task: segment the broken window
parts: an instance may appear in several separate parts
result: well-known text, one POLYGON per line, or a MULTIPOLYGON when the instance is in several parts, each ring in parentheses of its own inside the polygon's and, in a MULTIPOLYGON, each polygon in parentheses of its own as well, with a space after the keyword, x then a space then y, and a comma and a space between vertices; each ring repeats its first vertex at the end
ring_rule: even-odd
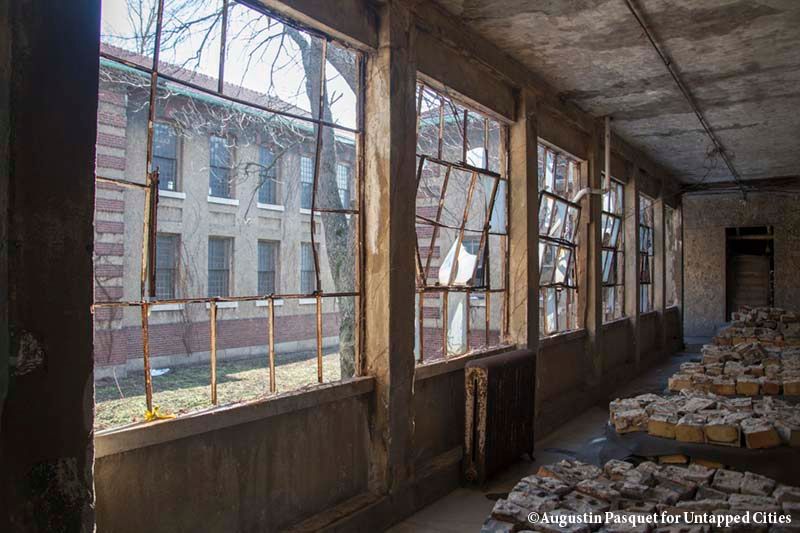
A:
POLYGON ((602 198, 601 231, 602 252, 601 257, 601 268, 603 299, 603 321, 610 321, 624 316, 624 293, 625 289, 624 268, 624 188, 623 184, 611 178, 610 183, 610 190, 605 191, 602 198))
POLYGON ((358 374, 360 242, 363 231, 360 213, 363 71, 363 54, 317 32, 296 27, 256 3, 227 0, 138 1, 103 0, 98 94, 94 271, 94 321, 97 430, 143 420, 147 412, 177 413, 256 398, 358 374), (280 272, 301 273, 277 279, 280 272))
POLYGON ((653 270, 654 262, 654 219, 653 200, 640 193, 639 198, 639 252, 640 312, 645 313, 653 310, 654 302, 654 274, 653 270))
POLYGON ((538 147, 539 181, 539 262, 540 280, 539 285, 540 335, 545 336, 567 331, 577 328, 577 291, 576 260, 578 240, 577 228, 580 217, 580 206, 572 201, 579 188, 580 162, 564 152, 540 143, 538 147))
POLYGON ((507 329, 507 206, 508 198, 506 148, 507 128, 496 120, 460 103, 455 99, 420 82, 417 88, 417 161, 416 246, 417 284, 416 356, 418 362, 434 360, 503 344, 507 329))

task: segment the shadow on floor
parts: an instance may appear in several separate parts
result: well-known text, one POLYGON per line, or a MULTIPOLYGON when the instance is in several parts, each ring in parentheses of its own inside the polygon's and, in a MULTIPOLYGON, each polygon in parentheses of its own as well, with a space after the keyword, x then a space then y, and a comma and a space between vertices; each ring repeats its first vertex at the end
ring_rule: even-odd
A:
MULTIPOLYGON (((495 478, 485 488, 460 487, 443 498, 424 508, 407 519, 389 529, 387 533, 454 533, 479 532, 484 521, 491 512, 496 498, 510 491, 521 478, 536 472, 541 465, 552 463, 565 458, 576 458, 584 461, 597 463, 600 450, 605 437, 605 429, 608 419, 608 405, 597 405, 570 420, 555 431, 536 443, 534 460, 519 462, 495 478)), ((668 360, 651 368, 615 391, 613 397, 627 397, 651 392, 659 393, 664 391, 668 377, 674 373, 681 363, 700 358, 698 353, 683 352, 675 355, 668 360)))

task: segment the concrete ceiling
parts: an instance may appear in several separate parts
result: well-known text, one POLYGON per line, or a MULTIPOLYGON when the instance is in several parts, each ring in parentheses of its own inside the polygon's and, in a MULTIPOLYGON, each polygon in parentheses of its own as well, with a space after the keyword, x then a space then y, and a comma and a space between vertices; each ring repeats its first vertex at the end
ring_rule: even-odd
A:
MULTIPOLYGON (((731 174, 719 156, 711 159, 706 156, 712 145, 693 112, 623 0, 438 0, 447 10, 548 81, 566 98, 595 116, 612 115, 614 131, 671 170, 683 182, 732 180, 731 174)), ((800 175, 800 0, 634 0, 663 50, 669 55, 743 179, 800 175)))

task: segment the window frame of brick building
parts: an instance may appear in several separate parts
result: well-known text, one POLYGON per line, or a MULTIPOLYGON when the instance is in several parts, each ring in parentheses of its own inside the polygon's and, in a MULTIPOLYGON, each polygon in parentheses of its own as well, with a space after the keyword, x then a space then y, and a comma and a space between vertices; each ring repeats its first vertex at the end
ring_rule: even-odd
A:
POLYGON ((276 290, 279 286, 279 272, 280 242, 272 240, 259 239, 257 252, 258 256, 257 285, 257 290, 258 294, 267 296, 276 293, 276 290))
POLYGON ((178 275, 178 269, 180 253, 180 235, 169 233, 157 233, 156 260, 156 298, 160 300, 170 300, 176 298, 177 293, 178 275), (168 241, 169 245, 169 254, 165 253, 165 245, 168 241), (166 285, 167 290, 164 289, 166 285))
POLYGON ((158 187, 160 191, 179 192, 181 187, 179 169, 179 155, 180 151, 179 146, 180 138, 174 125, 165 121, 160 120, 153 123, 153 159, 152 170, 158 169, 159 175, 158 187), (171 143, 157 142, 161 136, 158 131, 170 131, 171 138, 171 143), (168 148, 171 153, 161 153, 168 148), (168 179, 171 173, 172 180, 168 179), (167 163, 166 167, 163 163, 167 163))
POLYGON ((577 276, 577 259, 580 244, 578 234, 582 206, 570 200, 580 189, 581 160, 565 151, 539 138, 537 159, 539 166, 539 263, 540 279, 539 283, 540 337, 556 335, 579 329, 580 325, 577 314, 579 286, 577 276), (559 178, 560 159, 564 160, 564 174, 559 178))
POLYGON ((346 208, 351 204, 351 198, 352 200, 350 184, 352 177, 352 165, 345 163, 337 162, 336 169, 336 173, 337 187, 342 205, 346 208))
POLYGON ((227 135, 209 135, 209 192, 208 196, 214 198, 231 199, 235 198, 235 193, 233 181, 231 178, 232 171, 234 167, 235 156, 233 146, 235 145, 227 135), (226 161, 220 161, 219 156, 219 151, 223 151, 227 153, 226 161), (222 173, 225 178, 221 179, 218 173, 222 173))
POLYGON ((508 179, 508 124, 479 110, 447 88, 437 88, 418 78, 417 87, 417 176, 416 219, 417 236, 415 245, 417 314, 415 352, 417 365, 497 348, 507 345, 508 327, 508 206, 510 189, 508 179), (477 257, 467 252, 463 242, 478 238, 480 252, 477 257), (448 238, 453 239, 447 253, 443 254, 448 238), (491 256, 491 260, 479 268, 484 259, 491 256), (484 153, 478 158, 472 156, 480 150, 484 153), (460 265, 467 265, 467 270, 461 271, 460 265), (442 264, 434 265, 434 258, 442 264), (432 327, 425 322, 434 322, 432 327))
POLYGON ((316 286, 314 260, 314 254, 312 244, 311 242, 301 242, 299 250, 300 258, 299 262, 300 264, 299 272, 300 276, 299 281, 299 289, 300 293, 308 294, 314 292, 316 286))
POLYGON ((603 312, 603 321, 608 322, 625 317, 625 307, 624 302, 625 292, 625 195, 623 183, 611 177, 610 182, 613 191, 604 191, 602 199, 601 216, 601 241, 602 245, 601 260, 601 268, 603 312), (614 240, 614 231, 616 227, 616 240, 614 240))
POLYGON ((655 200, 639 192, 639 219, 638 223, 639 233, 639 262, 638 267, 639 285, 639 312, 642 314, 654 311, 654 232, 654 214, 655 200))
POLYGON ((313 199, 313 178, 315 162, 313 156, 301 154, 299 158, 299 180, 300 184, 299 191, 299 203, 300 209, 307 210, 311 210, 313 199))
MULTIPOLYGON (((207 281, 207 295, 212 298, 229 297, 232 292, 233 253, 234 241, 234 237, 213 236, 209 236, 208 241, 207 264, 208 262, 207 281), (212 273, 222 273, 221 279, 222 282, 220 291, 212 290, 212 273), (217 261, 218 257, 212 257, 212 244, 221 246, 222 255, 221 261, 217 261)), ((214 285, 220 285, 215 280, 214 285)))
POLYGON ((258 203, 266 205, 281 206, 283 203, 280 198, 278 171, 280 164, 280 159, 275 156, 274 150, 270 147, 263 145, 259 145, 259 174, 258 203))

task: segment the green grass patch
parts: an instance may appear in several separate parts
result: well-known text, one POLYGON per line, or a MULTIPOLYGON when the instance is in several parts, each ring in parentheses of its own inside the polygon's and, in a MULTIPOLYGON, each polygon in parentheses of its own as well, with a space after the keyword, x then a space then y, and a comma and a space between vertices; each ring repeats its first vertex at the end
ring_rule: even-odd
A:
MULTIPOLYGON (((153 403, 160 413, 178 415, 211 407, 210 364, 206 362, 192 365, 171 367, 169 373, 159 376, 153 376, 153 403)), ((103 430, 143 421, 146 409, 145 389, 143 371, 118 379, 108 378, 97 381, 95 389, 95 430, 103 430)), ((269 397, 269 372, 267 359, 266 355, 258 358, 217 362, 217 382, 218 406, 269 397)), ((278 394, 317 384, 317 362, 314 354, 308 354, 303 359, 276 365, 275 374, 278 394)), ((339 353, 331 353, 323 356, 323 377, 325 382, 338 381, 340 377, 339 353)))

